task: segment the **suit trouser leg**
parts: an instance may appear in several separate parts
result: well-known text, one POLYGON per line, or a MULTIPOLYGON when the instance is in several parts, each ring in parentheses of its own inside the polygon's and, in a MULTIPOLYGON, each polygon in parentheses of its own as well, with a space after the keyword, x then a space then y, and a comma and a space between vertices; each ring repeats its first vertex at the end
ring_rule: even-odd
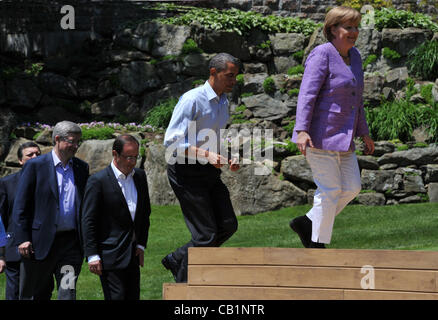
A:
POLYGON ((221 245, 233 235, 237 229, 237 222, 230 198, 229 191, 220 179, 220 175, 216 172, 210 173, 211 169, 199 167, 202 165, 186 165, 183 169, 187 175, 182 180, 178 175, 179 173, 169 169, 168 171, 169 181, 173 190, 180 203, 181 209, 187 226, 192 236, 190 241, 173 252, 174 257, 180 265, 180 269, 177 278, 177 282, 187 282, 188 247, 217 247, 221 245), (190 174, 194 175, 192 178, 190 174))
POLYGON ((133 250, 129 265, 125 269, 103 270, 102 274, 100 277, 105 300, 139 300, 140 296, 140 276, 139 261, 137 256, 135 256, 135 247, 133 250))
POLYGON ((7 261, 5 273, 6 275, 5 300, 18 300, 19 298, 19 289, 20 267, 20 261, 7 261))
POLYGON ((59 233, 55 238, 54 242, 46 258, 42 260, 23 259, 20 268, 20 299, 25 300, 33 299, 34 300, 50 300, 54 286, 54 276, 56 280, 58 292, 58 300, 76 300, 76 285, 82 264, 82 256, 79 242, 76 232, 59 233))

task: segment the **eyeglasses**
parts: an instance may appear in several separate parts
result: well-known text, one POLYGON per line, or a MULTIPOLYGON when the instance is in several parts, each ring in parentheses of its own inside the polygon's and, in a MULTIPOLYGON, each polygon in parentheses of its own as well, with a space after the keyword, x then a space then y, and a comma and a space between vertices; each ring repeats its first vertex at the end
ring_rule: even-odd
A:
POLYGON ((78 141, 70 140, 66 138, 62 138, 61 136, 60 140, 64 141, 71 145, 76 145, 78 147, 81 145, 82 141, 78 141))
POLYGON ((135 161, 139 159, 141 159, 141 155, 133 156, 125 156, 121 154, 119 154, 119 156, 129 161, 135 161))

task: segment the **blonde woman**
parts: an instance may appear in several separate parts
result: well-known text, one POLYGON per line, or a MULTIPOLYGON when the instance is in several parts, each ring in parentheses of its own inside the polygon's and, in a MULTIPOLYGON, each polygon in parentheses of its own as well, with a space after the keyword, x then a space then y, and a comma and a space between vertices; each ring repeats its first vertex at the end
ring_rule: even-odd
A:
POLYGON ((364 85, 361 55, 354 46, 359 34, 360 13, 356 10, 348 7, 335 7, 327 13, 324 26, 324 34, 328 42, 313 49, 306 60, 304 73, 299 93, 296 120, 292 139, 306 158, 311 168, 314 181, 317 186, 312 209, 305 215, 292 220, 289 225, 299 236, 304 246, 312 248, 325 248, 325 244, 330 243, 335 216, 358 194, 361 188, 360 172, 355 153, 354 137, 361 137, 365 145, 365 154, 374 153, 374 142, 370 137, 363 106, 363 89, 364 85))

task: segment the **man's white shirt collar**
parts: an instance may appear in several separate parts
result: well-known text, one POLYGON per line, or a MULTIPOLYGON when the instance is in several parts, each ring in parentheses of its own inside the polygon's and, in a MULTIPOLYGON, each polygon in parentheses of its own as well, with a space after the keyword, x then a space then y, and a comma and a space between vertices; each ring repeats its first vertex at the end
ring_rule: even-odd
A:
POLYGON ((113 171, 116 178, 118 179, 127 180, 128 178, 132 178, 135 172, 134 168, 131 173, 128 174, 128 176, 126 176, 114 165, 114 161, 111 162, 111 167, 113 171))

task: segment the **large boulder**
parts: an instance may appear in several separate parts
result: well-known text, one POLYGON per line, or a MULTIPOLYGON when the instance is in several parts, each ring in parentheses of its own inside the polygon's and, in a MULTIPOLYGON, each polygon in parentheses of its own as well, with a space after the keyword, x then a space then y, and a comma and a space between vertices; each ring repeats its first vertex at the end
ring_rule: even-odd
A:
POLYGON ((365 193, 361 193, 356 197, 355 202, 356 202, 363 205, 370 206, 384 205, 386 201, 386 200, 385 196, 381 193, 373 192, 367 192, 365 193))
POLYGON ((43 93, 38 89, 37 84, 35 80, 29 77, 25 76, 17 76, 8 81, 6 87, 7 100, 10 105, 16 107, 23 107, 27 109, 34 109, 40 101, 43 95, 43 93))
POLYGON ((304 155, 297 155, 295 156, 291 156, 284 159, 281 163, 281 167, 280 171, 287 180, 292 181, 299 181, 308 183, 313 185, 314 183, 312 172, 310 167, 304 155))
POLYGON ((270 40, 274 55, 290 55, 296 52, 303 50, 304 44, 306 39, 303 34, 293 33, 277 33, 269 36, 269 40, 270 40))
POLYGON ((16 115, 8 109, 2 107, 0 114, 0 160, 5 158, 8 152, 10 145, 10 135, 17 123, 16 115))
POLYGON ((112 153, 112 147, 115 139, 109 139, 107 140, 87 140, 83 142, 76 153, 76 157, 80 158, 89 164, 90 168, 90 174, 93 174, 103 169, 108 166, 111 162, 113 158, 112 153))
POLYGON ((70 78, 57 74, 49 72, 39 74, 39 85, 42 91, 47 94, 51 96, 63 98, 76 98, 78 95, 77 88, 76 90, 77 85, 76 81, 70 78))
POLYGON ((223 167, 222 172, 222 180, 228 188, 235 213, 238 215, 245 215, 254 214, 307 203, 307 194, 289 181, 283 181, 279 179, 272 173, 270 169, 264 169, 262 164, 251 163, 253 164, 243 166, 236 172, 231 172, 227 166, 223 167), (268 174, 259 175, 257 170, 263 171, 268 174))
POLYGON ((146 159, 144 164, 144 168, 147 176, 149 193, 151 203, 155 205, 165 205, 178 204, 178 201, 168 181, 167 172, 167 164, 165 158, 165 145, 150 143, 146 147, 146 159))
POLYGON ((186 41, 190 36, 191 32, 191 28, 187 26, 179 26, 167 24, 160 24, 155 36, 152 41, 153 42, 152 49, 152 55, 160 57, 171 55, 177 56, 181 54, 183 46, 186 41))
POLYGON ((257 73, 255 74, 244 74, 244 83, 241 92, 244 93, 251 93, 255 94, 262 93, 264 92, 263 85, 264 80, 269 76, 267 73, 257 73))
POLYGON ((156 72, 155 68, 152 64, 142 61, 136 61, 130 63, 127 67, 123 67, 119 75, 119 79, 121 88, 127 92, 132 95, 139 95, 147 89, 151 89, 159 87, 161 81, 156 72))
POLYGON ((388 47, 397 52, 402 56, 407 56, 410 50, 411 50, 427 40, 430 40, 433 36, 433 31, 424 29, 414 28, 392 29, 394 28, 384 28, 382 31, 382 47, 388 47))
POLYGON ((213 53, 226 52, 238 58, 243 61, 247 61, 251 58, 249 49, 244 37, 236 33, 237 32, 219 31, 204 30, 201 32, 197 32, 194 37, 200 48, 207 53, 213 53))
POLYGON ((394 163, 400 166, 406 166, 413 165, 420 166, 422 165, 438 163, 438 146, 434 145, 426 148, 416 148, 410 149, 406 151, 397 151, 392 153, 388 153, 383 155, 377 160, 380 166, 388 163, 394 163))
POLYGON ((282 119, 287 116, 288 116, 291 110, 286 104, 281 101, 274 99, 266 94, 259 94, 248 97, 241 99, 245 105, 254 115, 254 117, 272 121, 275 120, 282 119))

